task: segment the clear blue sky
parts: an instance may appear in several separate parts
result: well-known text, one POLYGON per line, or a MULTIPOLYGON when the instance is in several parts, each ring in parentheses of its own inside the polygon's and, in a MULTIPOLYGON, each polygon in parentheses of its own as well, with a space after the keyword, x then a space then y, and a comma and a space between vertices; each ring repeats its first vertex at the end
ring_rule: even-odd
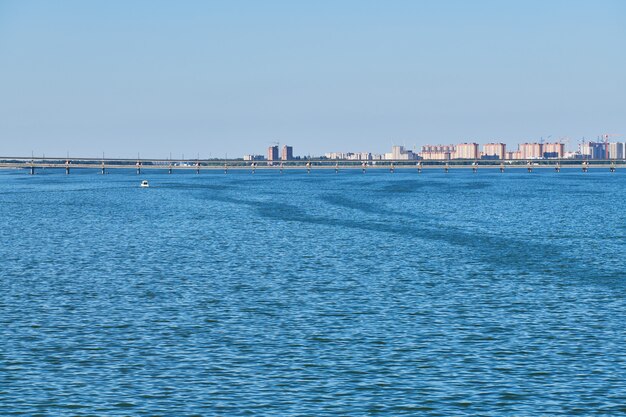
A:
POLYGON ((523 141, 570 136, 572 148, 581 137, 593 138, 602 133, 626 134, 626 0, 564 1, 295 1, 63 1, 0 0, 0 155, 25 154, 100 156, 103 152, 110 156, 175 157, 185 156, 239 157, 246 153, 263 153, 272 141, 293 145, 295 154, 314 155, 329 151, 387 151, 392 144, 413 144, 503 141, 511 145, 523 141))

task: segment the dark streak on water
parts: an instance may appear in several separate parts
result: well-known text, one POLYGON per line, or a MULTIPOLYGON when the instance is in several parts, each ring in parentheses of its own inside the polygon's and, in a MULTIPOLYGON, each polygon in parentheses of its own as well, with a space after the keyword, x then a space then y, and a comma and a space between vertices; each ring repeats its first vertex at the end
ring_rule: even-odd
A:
POLYGON ((594 171, 589 173, 456 172, 450 173, 379 172, 301 173, 158 174, 148 172, 140 178, 127 172, 103 176, 78 170, 70 176, 52 172, 31 177, 22 172, 0 172, 0 415, 49 416, 367 415, 498 416, 549 415, 626 415, 626 226, 626 174, 594 171), (150 190, 137 188, 144 176, 152 182, 150 190))

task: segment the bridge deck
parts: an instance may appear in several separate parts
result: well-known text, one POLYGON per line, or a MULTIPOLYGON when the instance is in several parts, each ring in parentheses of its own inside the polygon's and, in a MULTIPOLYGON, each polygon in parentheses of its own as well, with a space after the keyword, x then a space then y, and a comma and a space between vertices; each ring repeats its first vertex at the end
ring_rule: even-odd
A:
POLYGON ((159 160, 132 160, 124 159, 108 160, 100 162, 96 159, 85 158, 79 159, 71 159, 69 163, 59 159, 0 158, 0 169, 66 169, 116 170, 125 169, 188 171, 223 170, 360 170, 448 170, 517 169, 584 169, 626 169, 626 161, 593 160, 589 161, 573 160, 500 161, 495 160, 465 161, 383 161, 355 161, 311 160, 276 162, 260 161, 254 162, 237 160, 221 161, 209 160, 199 161, 171 162, 159 160))

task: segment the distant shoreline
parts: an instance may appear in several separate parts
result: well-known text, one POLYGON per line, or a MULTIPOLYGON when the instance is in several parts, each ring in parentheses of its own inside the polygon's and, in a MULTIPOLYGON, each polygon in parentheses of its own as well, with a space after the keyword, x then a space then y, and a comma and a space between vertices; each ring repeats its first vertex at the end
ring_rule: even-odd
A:
POLYGON ((558 172, 562 169, 578 169, 584 172, 590 169, 605 169, 611 172, 626 168, 626 160, 541 159, 517 160, 464 160, 460 159, 444 160, 343 160, 320 159, 277 161, 244 161, 240 159, 222 160, 183 160, 68 158, 0 157, 0 169, 17 169, 27 170, 34 175, 37 170, 46 169, 64 170, 68 175, 73 169, 90 170, 99 170, 102 174, 112 170, 135 170, 138 174, 145 170, 164 170, 171 174, 177 171, 194 171, 198 173, 205 171, 218 171, 241 170, 255 172, 259 170, 279 171, 288 170, 333 170, 337 172, 344 170, 360 170, 364 172, 371 170, 387 170, 393 172, 397 170, 411 170, 419 172, 423 170, 470 170, 474 172, 484 169, 498 169, 503 172, 509 169, 525 169, 531 172, 535 169, 551 169, 558 172))

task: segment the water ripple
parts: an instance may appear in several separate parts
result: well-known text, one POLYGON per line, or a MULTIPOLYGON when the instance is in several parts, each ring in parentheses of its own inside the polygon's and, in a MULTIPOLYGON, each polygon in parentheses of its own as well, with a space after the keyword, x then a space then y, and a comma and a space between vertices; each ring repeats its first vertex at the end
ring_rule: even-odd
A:
POLYGON ((0 414, 9 416, 302 415, 349 415, 428 416, 619 415, 626 413, 625 295, 624 274, 625 174, 576 175, 469 173, 339 173, 245 173, 150 176, 151 189, 140 190, 136 175, 120 173, 100 177, 87 173, 30 176, 13 172, 0 174, 0 389, 0 414))

